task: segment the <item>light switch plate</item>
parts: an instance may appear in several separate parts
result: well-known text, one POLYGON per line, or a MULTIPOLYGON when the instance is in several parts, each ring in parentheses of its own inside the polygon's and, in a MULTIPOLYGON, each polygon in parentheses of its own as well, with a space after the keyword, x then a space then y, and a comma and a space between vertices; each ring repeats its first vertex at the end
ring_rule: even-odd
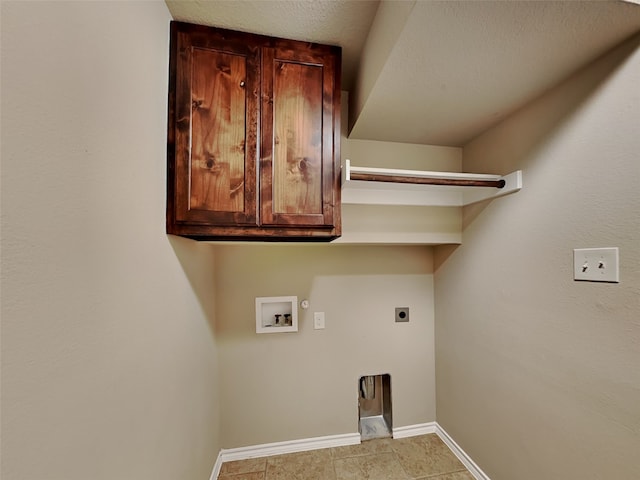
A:
POLYGON ((325 313, 323 312, 314 312, 314 329, 324 329, 325 327, 325 313))
POLYGON ((619 283, 619 272, 618 247, 611 247, 609 248, 594 248, 574 249, 574 280, 583 281, 619 283))

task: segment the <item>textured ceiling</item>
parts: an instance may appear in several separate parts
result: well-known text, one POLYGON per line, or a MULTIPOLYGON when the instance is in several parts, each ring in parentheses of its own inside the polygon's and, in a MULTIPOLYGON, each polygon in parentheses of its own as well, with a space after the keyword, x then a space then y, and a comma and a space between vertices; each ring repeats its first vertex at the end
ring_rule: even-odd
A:
POLYGON ((336 45, 341 45, 343 52, 343 90, 351 90, 356 72, 359 58, 378 5, 378 0, 212 0, 200 1, 178 0, 166 0, 166 4, 175 20, 291 39, 336 45))
POLYGON ((343 89, 349 90, 352 101, 350 112, 351 137, 411 143, 460 146, 640 29, 640 5, 618 1, 487 1, 383 0, 378 8, 378 1, 340 0, 246 0, 166 1, 174 19, 275 36, 343 46, 343 89))

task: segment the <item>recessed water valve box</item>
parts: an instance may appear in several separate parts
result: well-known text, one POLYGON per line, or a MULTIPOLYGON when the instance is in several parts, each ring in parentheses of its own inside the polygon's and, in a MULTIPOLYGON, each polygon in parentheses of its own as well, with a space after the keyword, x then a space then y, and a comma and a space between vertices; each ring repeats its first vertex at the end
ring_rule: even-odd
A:
POLYGON ((296 296, 286 296, 282 297, 257 297, 255 302, 256 310, 256 333, 273 333, 294 332, 298 331, 298 301, 296 296))

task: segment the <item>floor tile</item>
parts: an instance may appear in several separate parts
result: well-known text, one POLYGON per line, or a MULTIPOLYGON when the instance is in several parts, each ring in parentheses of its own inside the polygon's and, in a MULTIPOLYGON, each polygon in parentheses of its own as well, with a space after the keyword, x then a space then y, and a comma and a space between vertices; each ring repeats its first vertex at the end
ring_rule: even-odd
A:
POLYGON ((394 440, 392 447, 405 471, 413 478, 418 478, 441 475, 454 472, 465 470, 465 467, 440 439, 434 434, 394 440))
POLYGON ((391 444, 392 440, 389 437, 384 439, 378 439, 366 441, 359 444, 339 447, 331 448, 331 452, 334 459, 383 453, 392 452, 391 444))
POLYGON ((266 457, 258 458, 226 462, 222 464, 220 475, 230 475, 243 474, 255 472, 264 472, 266 465, 266 457))
POLYGON ((474 480, 474 478, 436 434, 401 439, 386 438, 364 441, 360 444, 237 461, 225 462, 222 466, 218 480, 474 480))
POLYGON ((414 480, 475 480, 475 477, 465 470, 465 471, 456 472, 443 475, 436 476, 424 477, 414 480))
POLYGON ((245 473, 230 475, 219 475, 218 480, 265 480, 265 472, 252 472, 250 473, 245 473))
POLYGON ((336 480, 398 480, 409 479, 396 457, 393 453, 380 453, 382 454, 352 457, 339 459, 334 460, 336 476, 336 480))
POLYGON ((335 480, 335 472, 332 460, 330 449, 323 449, 310 452, 305 452, 276 456, 267 458, 266 473, 265 480, 335 480))

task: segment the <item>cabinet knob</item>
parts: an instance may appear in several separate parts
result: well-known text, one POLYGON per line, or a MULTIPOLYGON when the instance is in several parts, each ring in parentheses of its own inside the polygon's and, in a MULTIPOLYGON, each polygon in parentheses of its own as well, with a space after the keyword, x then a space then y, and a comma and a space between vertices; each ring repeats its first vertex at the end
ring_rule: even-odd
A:
POLYGON ((240 86, 242 88, 246 87, 245 86, 245 81, 240 81, 239 87, 240 86))

